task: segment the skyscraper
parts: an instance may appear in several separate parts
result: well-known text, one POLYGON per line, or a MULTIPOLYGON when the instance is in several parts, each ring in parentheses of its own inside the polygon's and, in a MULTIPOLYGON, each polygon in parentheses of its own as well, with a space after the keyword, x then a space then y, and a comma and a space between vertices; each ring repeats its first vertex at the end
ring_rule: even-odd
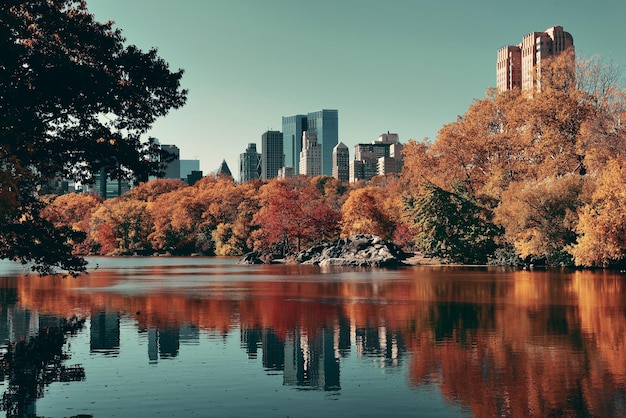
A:
POLYGON ((339 142, 339 144, 334 147, 333 152, 333 171, 332 176, 337 179, 343 182, 349 182, 349 150, 347 146, 343 142, 339 142))
POLYGON ((311 134, 315 133, 318 143, 321 148, 322 158, 322 174, 328 176, 332 175, 332 155, 333 149, 338 143, 338 110, 332 110, 324 109, 319 111, 308 113, 306 116, 301 114, 285 117, 282 118, 282 124, 284 143, 285 160, 284 165, 294 167, 296 174, 300 174, 299 167, 300 153, 303 147, 302 136, 306 130, 311 134))
POLYGON ((170 160, 166 163, 165 174, 163 178, 168 179, 181 179, 180 152, 179 148, 175 145, 169 145, 161 144, 161 160, 164 161, 170 160))
POLYGON ((313 177, 321 175, 321 146, 318 144, 315 132, 305 131, 303 134, 303 147, 300 153, 299 169, 300 175, 307 175, 313 177))
POLYGON ((239 183, 245 183, 252 180, 261 178, 261 154, 257 152, 256 143, 249 143, 245 152, 240 154, 239 161, 239 183))
POLYGON ((277 177, 279 171, 284 165, 283 142, 283 134, 278 131, 267 131, 262 136, 261 176, 262 180, 266 180, 277 177))
POLYGON ((294 116, 282 117, 282 127, 284 150, 285 160, 283 165, 294 168, 296 174, 299 174, 299 164, 300 152, 302 149, 302 138, 303 132, 307 130, 307 115, 292 115, 294 116))
POLYGON ((526 35, 520 44, 505 46, 498 51, 497 58, 497 86, 500 91, 510 90, 514 88, 520 88, 524 90, 540 89, 541 71, 541 64, 543 60, 557 56, 569 49, 574 50, 573 36, 569 33, 564 31, 562 26, 554 26, 542 32, 533 32, 526 35))
POLYGON ((200 161, 197 159, 192 159, 190 160, 180 160, 180 178, 184 180, 189 175, 194 171, 200 171, 200 161))
POLYGON ((307 114, 307 131, 315 131, 318 143, 321 147, 322 161, 322 168, 321 175, 332 176, 332 157, 333 149, 338 143, 338 110, 333 110, 325 109, 307 114))

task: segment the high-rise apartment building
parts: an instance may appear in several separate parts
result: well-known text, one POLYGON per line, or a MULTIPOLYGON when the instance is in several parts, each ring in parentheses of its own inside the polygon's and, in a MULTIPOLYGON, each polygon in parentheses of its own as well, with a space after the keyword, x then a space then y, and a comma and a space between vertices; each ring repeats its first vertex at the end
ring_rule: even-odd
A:
POLYGON ((332 176, 337 179, 343 182, 349 182, 349 150, 347 146, 343 142, 339 142, 333 150, 333 171, 332 176))
POLYGON ((294 116, 282 117, 282 128, 285 160, 284 165, 288 167, 293 167, 296 174, 299 174, 299 164, 300 152, 302 149, 302 138, 303 132, 307 130, 307 115, 292 115, 294 116))
POLYGON ((321 175, 322 159, 321 147, 318 143, 316 133, 311 131, 305 131, 303 134, 303 147, 300 153, 299 168, 299 172, 301 175, 305 175, 313 177, 321 175))
POLYGON ((564 31, 562 26, 554 26, 542 32, 533 32, 526 35, 520 44, 505 46, 498 51, 497 58, 497 87, 501 92, 517 88, 524 90, 541 89, 541 65, 542 61, 556 56, 570 49, 574 51, 574 44, 572 35, 564 31))
POLYGON ((240 154, 239 159, 239 183, 245 183, 252 180, 261 178, 261 154, 257 152, 256 143, 249 143, 245 152, 240 154))
POLYGON ((277 177, 279 171, 284 165, 283 140, 283 134, 278 131, 267 131, 262 135, 261 178, 265 180, 277 177))
POLYGON ((299 157, 303 147, 302 136, 305 131, 316 134, 318 144, 321 148, 322 156, 322 174, 328 176, 332 175, 332 155, 333 149, 338 143, 338 110, 323 109, 319 111, 309 113, 305 116, 301 114, 282 118, 283 128, 285 159, 285 165, 294 167, 297 174, 301 174, 299 171, 299 157))

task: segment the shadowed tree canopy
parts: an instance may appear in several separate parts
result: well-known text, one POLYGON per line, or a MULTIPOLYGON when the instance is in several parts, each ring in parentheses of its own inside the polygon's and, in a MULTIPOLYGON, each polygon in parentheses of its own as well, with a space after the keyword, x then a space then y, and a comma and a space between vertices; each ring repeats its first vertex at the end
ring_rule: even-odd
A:
POLYGON ((84 1, 68 0, 33 0, 29 1, 5 1, 0 4, 0 146, 0 257, 34 263, 36 270, 46 274, 55 266, 73 273, 83 270, 84 261, 71 255, 71 242, 82 239, 81 234, 67 228, 58 227, 39 216, 42 205, 38 195, 41 186, 51 178, 62 176, 85 182, 93 181, 93 174, 104 168, 112 178, 128 178, 147 179, 148 174, 159 172, 158 148, 153 140, 141 140, 156 119, 185 104, 187 92, 179 86, 183 70, 172 72, 154 48, 145 53, 132 45, 126 46, 120 30, 115 28, 112 22, 98 23, 89 12, 84 1))

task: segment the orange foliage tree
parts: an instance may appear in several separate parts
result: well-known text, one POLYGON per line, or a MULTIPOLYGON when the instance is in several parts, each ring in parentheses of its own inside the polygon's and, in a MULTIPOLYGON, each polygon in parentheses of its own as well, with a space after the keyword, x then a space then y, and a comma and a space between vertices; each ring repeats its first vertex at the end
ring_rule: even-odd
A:
MULTIPOLYGON (((57 227, 67 226, 76 231, 87 233, 89 229, 89 222, 92 215, 102 202, 101 198, 92 194, 86 194, 68 193, 54 198, 42 211, 42 216, 51 222, 57 227)), ((74 253, 85 255, 89 252, 87 243, 83 242, 74 242, 74 253)))
POLYGON ((258 250, 266 250, 279 251, 285 254, 300 251, 302 244, 312 244, 337 237, 340 214, 327 203, 323 201, 321 191, 313 185, 309 178, 301 175, 293 178, 282 180, 272 180, 260 188, 259 210, 254 217, 254 222, 259 228, 254 235, 255 242, 254 247, 258 250))

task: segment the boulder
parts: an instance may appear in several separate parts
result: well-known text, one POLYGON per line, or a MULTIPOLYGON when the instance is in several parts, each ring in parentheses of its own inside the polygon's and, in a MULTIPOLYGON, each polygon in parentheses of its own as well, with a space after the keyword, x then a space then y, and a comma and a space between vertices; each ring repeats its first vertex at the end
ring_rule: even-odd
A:
POLYGON ((295 259, 296 263, 329 266, 385 267, 403 265, 405 260, 409 255, 403 252, 400 247, 392 243, 384 241, 380 237, 373 235, 354 235, 347 238, 338 240, 334 242, 322 244, 301 252, 296 255, 295 259))
POLYGON ((267 255, 259 252, 254 251, 245 254, 238 260, 237 264, 244 264, 248 265, 261 264, 266 264, 267 255))

